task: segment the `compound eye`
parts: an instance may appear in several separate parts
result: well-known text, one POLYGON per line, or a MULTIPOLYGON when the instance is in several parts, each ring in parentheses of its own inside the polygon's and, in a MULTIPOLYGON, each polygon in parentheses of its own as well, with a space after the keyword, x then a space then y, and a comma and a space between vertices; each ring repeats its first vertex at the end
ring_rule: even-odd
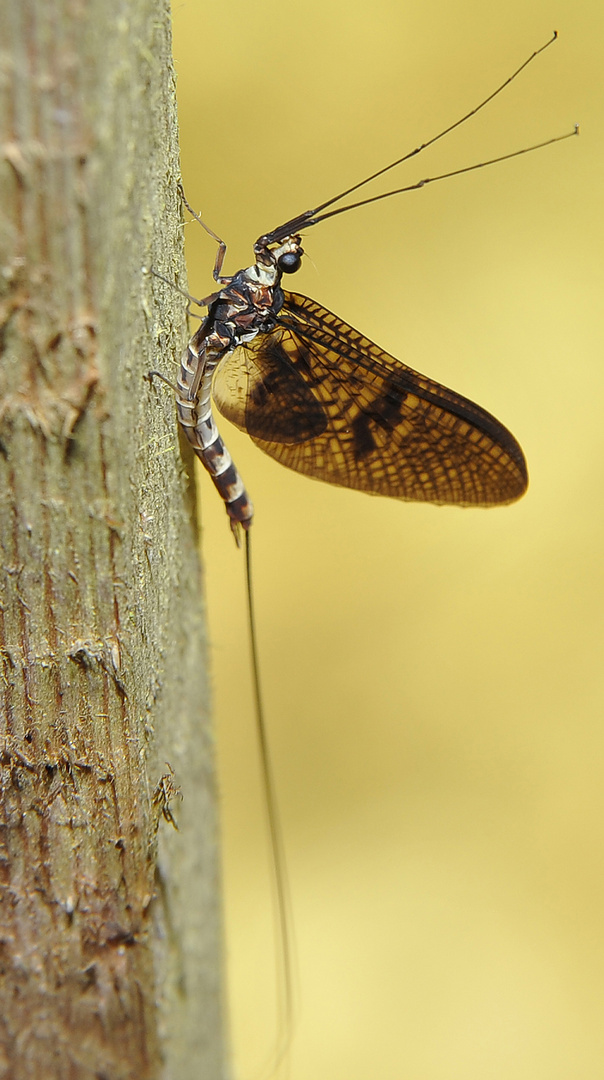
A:
POLYGON ((288 274, 294 273, 299 270, 301 263, 301 252, 291 251, 293 252, 287 252, 280 256, 278 260, 278 266, 281 272, 288 274))

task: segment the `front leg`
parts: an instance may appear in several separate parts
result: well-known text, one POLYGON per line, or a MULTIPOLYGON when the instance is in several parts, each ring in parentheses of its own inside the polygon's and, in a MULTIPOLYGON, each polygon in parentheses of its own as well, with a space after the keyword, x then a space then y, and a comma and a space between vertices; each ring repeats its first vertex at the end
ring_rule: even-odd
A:
POLYGON ((226 285, 230 282, 231 278, 221 278, 221 271, 224 260, 226 254, 227 246, 225 242, 216 235, 191 206, 185 196, 183 186, 179 183, 178 188, 181 199, 186 207, 192 215, 204 229, 216 242, 218 246, 213 273, 213 276, 216 282, 222 285, 226 285))

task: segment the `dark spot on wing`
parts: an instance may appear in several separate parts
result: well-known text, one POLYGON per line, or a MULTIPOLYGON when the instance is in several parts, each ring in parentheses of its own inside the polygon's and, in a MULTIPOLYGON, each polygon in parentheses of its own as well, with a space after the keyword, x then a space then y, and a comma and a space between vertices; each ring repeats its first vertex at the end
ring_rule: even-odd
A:
POLYGON ((271 400, 279 391, 282 386, 283 379, 278 372, 274 370, 264 374, 262 380, 254 383, 249 393, 248 402, 248 408, 251 407, 257 410, 261 410, 267 406, 271 400))
POLYGON ((385 380, 382 394, 372 402, 366 411, 374 422, 385 429, 395 426, 401 419, 401 412, 402 406, 408 393, 391 380, 385 380))
POLYGON ((366 413, 360 413, 351 424, 352 429, 355 457, 360 460, 372 452, 376 446, 375 440, 370 428, 371 421, 369 417, 366 413))
POLYGON ((327 420, 323 407, 314 395, 305 377, 297 370, 278 337, 267 335, 253 353, 255 375, 249 387, 245 413, 245 427, 251 436, 268 442, 297 443, 316 437, 325 431, 327 420))
POLYGON ((376 425, 387 431, 396 426, 402 418, 402 406, 408 393, 391 380, 386 380, 381 394, 371 402, 364 406, 362 410, 352 423, 352 429, 355 452, 358 459, 362 459, 374 450, 376 446, 375 440, 370 425, 376 425))

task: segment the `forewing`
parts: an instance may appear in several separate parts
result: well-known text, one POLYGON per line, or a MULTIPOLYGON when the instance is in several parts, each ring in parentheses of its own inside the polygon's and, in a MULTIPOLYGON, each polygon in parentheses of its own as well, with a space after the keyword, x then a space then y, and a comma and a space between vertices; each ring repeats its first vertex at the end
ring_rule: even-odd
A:
POLYGON ((510 502, 522 495, 527 485, 526 465, 521 449, 509 431, 490 414, 467 399, 403 365, 316 302, 300 295, 287 293, 277 328, 239 349, 221 364, 222 384, 216 401, 222 412, 250 434, 258 446, 281 463, 297 471, 331 483, 396 498, 437 503, 487 505, 510 502), (225 402, 224 386, 233 380, 234 369, 247 372, 240 378, 237 410, 225 402))

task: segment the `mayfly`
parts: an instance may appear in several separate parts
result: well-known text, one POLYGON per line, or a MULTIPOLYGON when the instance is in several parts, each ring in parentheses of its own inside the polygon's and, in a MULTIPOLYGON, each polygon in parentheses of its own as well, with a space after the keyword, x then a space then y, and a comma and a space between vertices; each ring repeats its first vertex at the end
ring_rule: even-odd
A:
POLYGON ((218 246, 213 275, 220 289, 198 303, 209 311, 184 352, 177 385, 177 406, 180 423, 224 501, 232 530, 239 544, 240 529, 250 530, 254 507, 218 430, 212 413, 212 395, 221 413, 243 431, 266 453, 293 470, 338 485, 405 500, 458 505, 492 506, 513 502, 525 492, 528 480, 525 458, 514 436, 485 409, 398 361, 314 300, 282 290, 281 279, 299 270, 304 252, 301 232, 329 218, 433 182, 503 161, 568 138, 578 130, 521 150, 335 208, 328 209, 357 190, 415 156, 475 115, 556 39, 557 33, 479 105, 427 142, 330 199, 262 235, 254 245, 254 264, 230 277, 220 276, 227 246, 182 199, 218 246))
POLYGON ((213 274, 219 290, 196 303, 209 309, 183 354, 176 390, 178 417, 187 437, 221 495, 238 545, 242 530, 246 533, 247 581, 257 721, 275 873, 281 941, 286 1023, 291 1034, 291 984, 285 874, 259 685, 250 572, 250 530, 254 512, 250 497, 219 433, 212 410, 212 396, 222 414, 251 437, 262 450, 293 470, 334 484, 404 500, 460 505, 489 506, 507 504, 522 496, 528 484, 526 461, 517 440, 496 418, 480 406, 398 361, 314 300, 282 289, 281 280, 300 269, 303 255, 302 232, 338 214, 536 150, 579 133, 577 129, 533 146, 337 207, 342 200, 434 144, 484 108, 557 38, 557 33, 475 108, 426 142, 347 189, 259 237, 254 246, 254 264, 230 277, 221 276, 227 246, 190 207, 181 190, 184 204, 218 245, 213 274))

